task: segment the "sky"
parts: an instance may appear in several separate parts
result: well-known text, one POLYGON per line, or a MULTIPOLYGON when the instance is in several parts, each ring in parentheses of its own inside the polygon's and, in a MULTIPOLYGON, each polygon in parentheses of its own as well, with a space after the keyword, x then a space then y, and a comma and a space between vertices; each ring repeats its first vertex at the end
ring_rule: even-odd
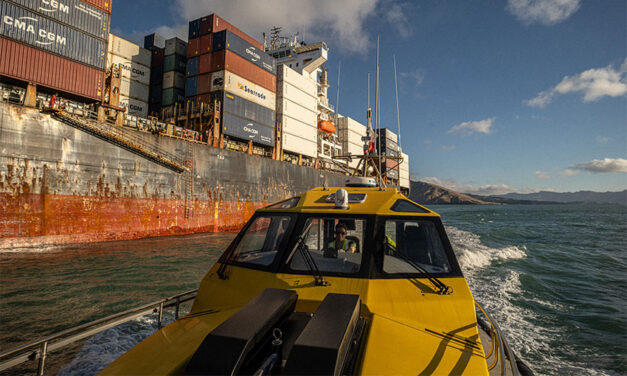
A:
POLYGON ((392 0, 119 0, 113 3, 111 29, 113 33, 142 44, 144 35, 157 32, 167 37, 178 36, 186 40, 188 20, 216 13, 260 41, 272 26, 282 26, 285 36, 297 31, 307 44, 325 40, 329 47, 329 99, 339 113, 365 123, 368 103, 368 77, 370 73, 370 105, 374 107, 377 36, 380 41, 380 125, 396 132, 400 123, 401 147, 409 155, 411 180, 423 180, 463 192, 480 194, 527 193, 541 190, 567 192, 583 190, 612 191, 627 189, 627 25, 627 2, 620 0, 483 0, 478 2, 438 0, 396 1, 392 0), (396 107, 394 57, 398 87, 398 122, 396 107))

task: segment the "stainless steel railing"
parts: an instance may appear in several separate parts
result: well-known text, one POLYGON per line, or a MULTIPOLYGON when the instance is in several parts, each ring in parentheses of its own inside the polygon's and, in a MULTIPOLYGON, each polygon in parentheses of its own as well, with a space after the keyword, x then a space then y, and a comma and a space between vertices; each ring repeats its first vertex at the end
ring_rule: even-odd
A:
POLYGON ((107 329, 152 313, 157 313, 157 323, 159 330, 162 325, 163 313, 165 309, 174 307, 174 318, 178 321, 180 310, 180 304, 187 302, 194 299, 198 290, 195 289, 147 304, 116 314, 68 329, 63 331, 28 343, 10 350, 0 353, 0 372, 28 361, 38 361, 37 375, 43 375, 46 359, 49 353, 96 334, 107 329))
POLYGON ((490 371, 500 364, 500 375, 506 375, 506 362, 508 359, 514 376, 520 376, 515 357, 511 351, 504 338, 499 327, 489 314, 485 311, 476 300, 475 304, 478 309, 477 315, 477 319, 480 324, 483 323, 486 327, 488 323, 490 328, 486 328, 489 333, 491 342, 489 352, 486 356, 487 359, 494 355, 494 359, 490 365, 488 365, 488 370, 490 371), (486 319, 487 323, 478 315, 480 311, 486 319))

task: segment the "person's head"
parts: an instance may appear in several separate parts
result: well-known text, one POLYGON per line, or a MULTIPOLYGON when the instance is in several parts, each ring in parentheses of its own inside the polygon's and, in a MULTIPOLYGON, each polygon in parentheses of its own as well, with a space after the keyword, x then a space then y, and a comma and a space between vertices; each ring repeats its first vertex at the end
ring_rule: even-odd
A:
POLYGON ((335 238, 338 240, 344 240, 347 234, 347 229, 346 225, 342 223, 338 223, 335 228, 335 238))

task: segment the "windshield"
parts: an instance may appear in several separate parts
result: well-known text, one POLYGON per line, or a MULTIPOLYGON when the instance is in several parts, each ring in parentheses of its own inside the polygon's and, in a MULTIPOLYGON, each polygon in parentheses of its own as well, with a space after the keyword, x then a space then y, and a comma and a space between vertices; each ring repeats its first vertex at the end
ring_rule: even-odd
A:
POLYGON ((253 221, 244 234, 233 252, 232 261, 242 263, 261 265, 270 265, 273 261, 277 254, 279 247, 291 220, 289 216, 259 216, 253 221))
POLYGON ((399 273, 417 273, 417 270, 409 263, 402 258, 405 258, 417 264, 428 272, 434 274, 451 272, 451 268, 445 251, 435 224, 429 221, 411 220, 386 220, 385 225, 385 236, 383 240, 385 249, 383 261, 383 271, 390 274, 399 273))
MULTIPOLYGON (((366 220, 360 219, 322 217, 307 218, 303 228, 305 232, 302 246, 312 257, 320 272, 325 273, 342 273, 351 274, 359 272, 361 266, 363 241, 365 237, 366 220)), ((289 265, 293 271, 309 271, 306 261, 300 252, 293 252, 289 265)))

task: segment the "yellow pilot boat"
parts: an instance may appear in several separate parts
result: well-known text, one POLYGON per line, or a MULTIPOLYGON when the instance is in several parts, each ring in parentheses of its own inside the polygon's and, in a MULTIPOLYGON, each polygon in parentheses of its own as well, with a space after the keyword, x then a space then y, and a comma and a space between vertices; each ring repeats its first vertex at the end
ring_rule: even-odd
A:
POLYGON ((526 375, 533 373, 512 352, 497 326, 475 301, 454 254, 438 214, 411 201, 395 189, 371 187, 372 179, 361 178, 345 187, 315 189, 257 211, 203 279, 191 311, 137 345, 102 371, 101 375, 230 374, 320 375, 325 374, 403 375, 452 374, 485 375, 489 374, 526 375))

